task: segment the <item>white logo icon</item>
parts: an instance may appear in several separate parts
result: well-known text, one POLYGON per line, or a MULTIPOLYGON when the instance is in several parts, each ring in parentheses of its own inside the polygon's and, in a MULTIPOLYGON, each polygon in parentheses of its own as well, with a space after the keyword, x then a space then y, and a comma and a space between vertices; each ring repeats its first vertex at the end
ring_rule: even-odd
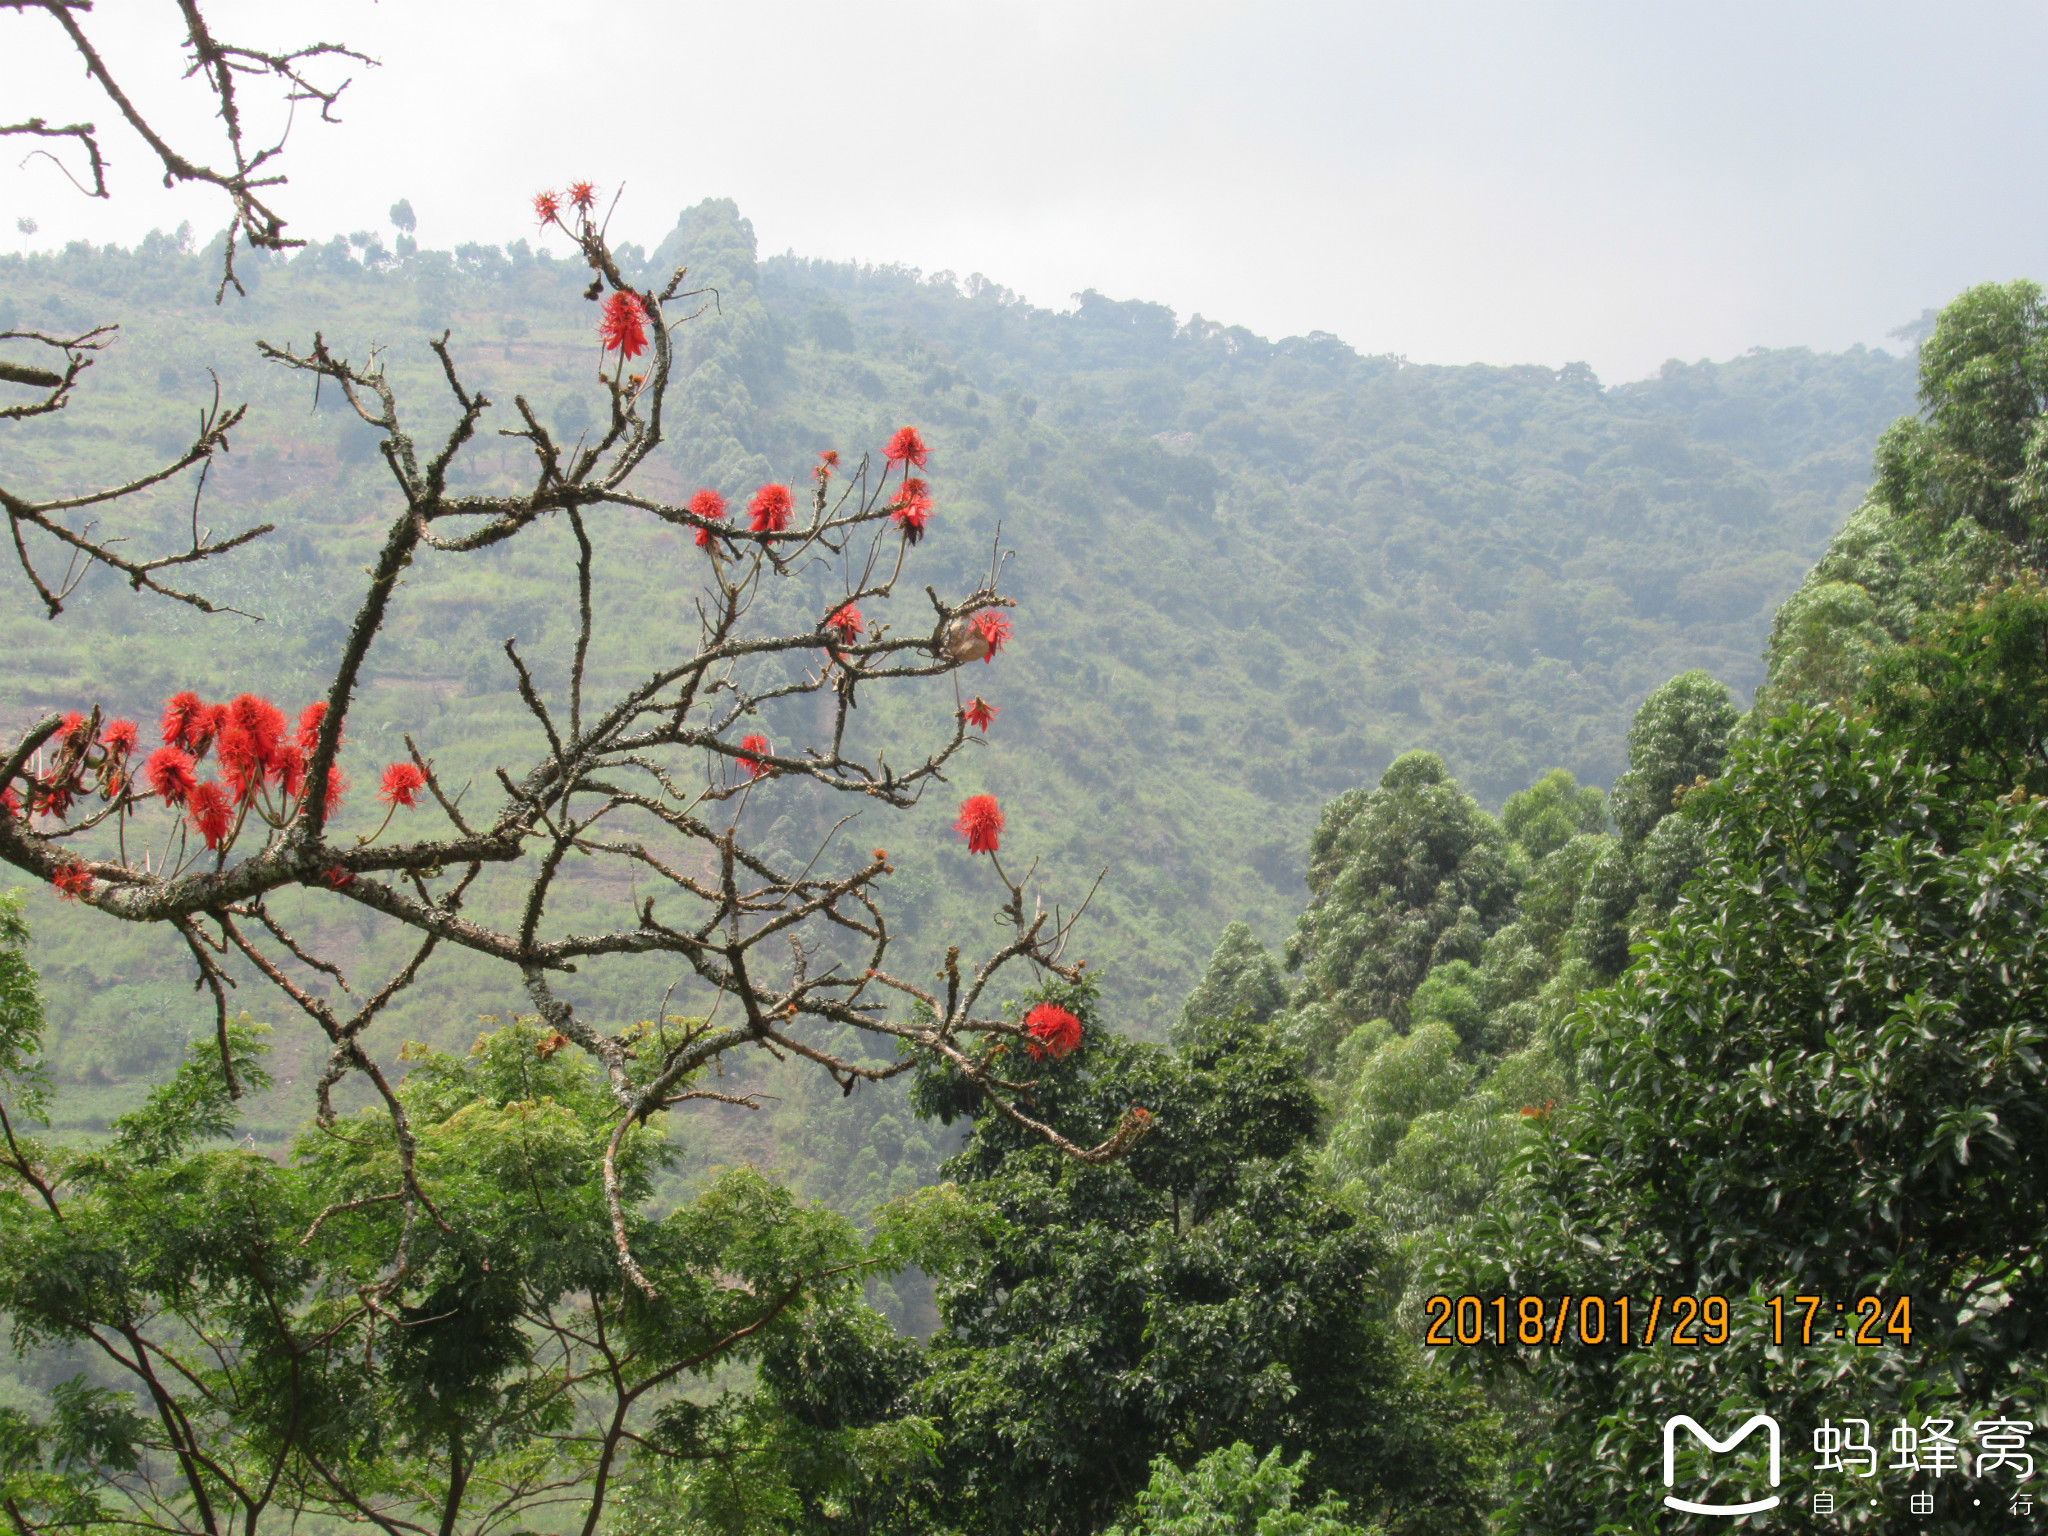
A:
MULTIPOLYGON (((1757 1413, 1725 1441, 1717 1440, 1691 1417, 1679 1415, 1667 1420, 1663 1427, 1663 1457, 1664 1485, 1669 1488, 1675 1485, 1676 1431, 1681 1425, 1711 1451, 1718 1453, 1732 1450, 1760 1425, 1767 1431, 1769 1455, 1769 1483, 1774 1489, 1780 1482, 1780 1431, 1777 1422, 1767 1414, 1757 1413)), ((1735 1505, 1708 1504, 1689 1501, 1667 1494, 1663 1502, 1669 1508, 1691 1513, 1734 1516, 1770 1510, 1780 1503, 1779 1495, 1773 1494, 1761 1500, 1735 1505)))

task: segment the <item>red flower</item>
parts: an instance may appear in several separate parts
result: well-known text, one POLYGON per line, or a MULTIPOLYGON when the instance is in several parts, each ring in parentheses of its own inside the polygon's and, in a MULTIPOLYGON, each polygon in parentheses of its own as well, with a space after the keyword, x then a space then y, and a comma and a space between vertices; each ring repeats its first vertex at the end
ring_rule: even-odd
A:
POLYGON ((338 865, 329 869, 323 877, 332 889, 339 891, 352 882, 355 877, 353 873, 338 865))
POLYGON ((249 801, 255 798, 265 779, 268 764, 258 757, 253 738, 246 732, 232 726, 221 734, 217 744, 216 756, 224 783, 235 801, 249 801))
POLYGON ((383 771, 379 799, 389 804, 409 809, 417 807, 419 791, 425 786, 425 777, 418 766, 410 762, 392 762, 383 771))
POLYGON ((66 900, 74 900, 81 895, 89 894, 94 882, 93 877, 83 865, 75 863, 60 864, 51 877, 51 882, 66 900))
POLYGON ((994 796, 986 794, 969 796, 961 805, 955 831, 967 840, 970 854, 987 852, 994 855, 999 849, 999 837, 1004 825, 1004 816, 994 796))
POLYGON ((837 450, 824 450, 818 456, 819 461, 813 470, 813 477, 822 484, 827 481, 840 462, 840 456, 837 450))
POLYGON ((237 697, 226 709, 231 727, 247 733, 257 760, 267 768, 284 740, 286 724, 284 714, 267 700, 252 694, 244 694, 237 697))
POLYGON ((61 730, 63 738, 67 745, 79 740, 83 737, 87 721, 85 715, 73 710, 65 715, 61 730))
POLYGON ((145 775, 153 791, 170 806, 177 807, 186 803, 196 786, 194 758, 178 748, 168 745, 153 753, 145 763, 145 775))
POLYGON ((202 837, 208 850, 218 849, 228 832, 232 818, 229 799, 218 783, 210 780, 196 786, 190 793, 189 810, 192 826, 202 837))
POLYGON ((328 771, 328 778, 323 808, 324 814, 331 817, 339 809, 349 784, 338 764, 331 764, 328 771))
POLYGON ((977 729, 986 732, 994 717, 999 711, 999 707, 991 705, 977 695, 963 712, 963 718, 977 729))
POLYGON ((540 225, 544 228, 547 224, 558 222, 560 203, 558 195, 551 191, 543 191, 536 194, 533 199, 533 208, 540 225))
POLYGON ((858 608, 848 602, 842 605, 828 616, 821 627, 826 630, 837 631, 842 644, 851 644, 864 632, 864 620, 858 608))
POLYGON ((319 733, 328 705, 324 702, 317 702, 307 706, 300 715, 297 726, 296 741, 301 752, 309 757, 315 749, 319 733))
MULTIPOLYGON (((709 488, 698 490, 688 504, 688 511, 702 518, 710 520, 724 520, 728 514, 727 503, 720 493, 709 488)), ((702 548, 708 546, 713 535, 709 528, 698 528, 695 535, 696 546, 702 548)))
POLYGON ((606 301, 598 329, 606 351, 621 351, 626 359, 634 358, 647 348, 646 312, 638 295, 624 290, 613 292, 606 301))
MULTIPOLYGON (((770 744, 767 738, 756 734, 750 734, 742 738, 740 746, 743 753, 766 754, 770 751, 770 744)), ((754 758, 743 758, 740 765, 750 778, 758 778, 773 771, 770 766, 754 758)))
POLYGON ((912 465, 921 468, 927 463, 929 449, 914 426, 904 426, 893 435, 885 449, 886 463, 912 465))
POLYGON ((925 482, 917 478, 905 478, 898 494, 899 507, 893 515, 893 521, 904 531, 908 543, 914 545, 920 541, 932 511, 932 501, 925 482))
POLYGON ((781 484, 770 484, 759 487, 749 506, 752 532, 780 532, 786 529, 791 518, 792 506, 789 487, 781 484))
POLYGON ((573 206, 580 212, 588 212, 594 204, 596 193, 596 186, 587 180, 570 183, 567 195, 573 206))
POLYGON ((284 743, 278 747, 269 766, 269 775, 272 783, 279 785, 287 798, 295 800, 303 793, 306 767, 306 755, 296 743, 284 743))
POLYGON ((195 751, 201 750, 194 745, 194 738, 201 732, 207 711, 205 704, 197 694, 188 690, 176 693, 166 701, 161 723, 162 742, 166 745, 195 751))
POLYGON ((107 724, 101 735, 101 743, 113 756, 124 758, 134 750, 139 734, 137 724, 133 721, 118 719, 107 724))
POLYGON ((0 788, 0 804, 10 816, 19 817, 21 813, 21 803, 11 784, 4 788, 0 788))
POLYGON ((42 814, 65 817, 71 804, 76 797, 76 783, 45 781, 34 781, 31 791, 31 807, 42 814))
POLYGON ((1009 620, 1001 614, 992 610, 982 610, 974 615, 971 622, 976 633, 987 643, 988 649, 982 659, 986 662, 992 662, 994 656, 1011 638, 1011 628, 1009 620))
POLYGON ((1061 1007, 1048 1003, 1040 1003, 1030 1010, 1025 1019, 1026 1031, 1035 1041, 1026 1047, 1035 1060, 1049 1053, 1056 1059, 1062 1058, 1080 1045, 1083 1027, 1076 1016, 1061 1007))

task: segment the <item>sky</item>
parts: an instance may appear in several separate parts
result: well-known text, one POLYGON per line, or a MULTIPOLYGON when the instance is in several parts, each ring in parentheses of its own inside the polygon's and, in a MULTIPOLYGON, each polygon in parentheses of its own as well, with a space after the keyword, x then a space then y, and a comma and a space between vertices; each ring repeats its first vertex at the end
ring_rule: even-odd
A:
MULTIPOLYGON (((531 194, 585 177, 620 195, 613 233, 651 246, 699 198, 732 197, 773 252, 985 275, 1042 305, 1065 309, 1081 289, 1154 301, 1273 337, 1328 330, 1358 349, 1436 363, 1589 363, 1610 383, 1653 374, 1666 358, 1728 357, 1756 346, 1870 346, 1972 283, 2048 273, 2048 93, 2038 89, 2048 11, 2038 0, 1976 4, 1518 0, 1514 3, 1056 3, 764 0, 714 7, 663 0, 215 0, 205 8, 219 36, 260 46, 344 40, 380 62, 332 70, 353 76, 335 127, 300 117, 286 146, 278 204, 302 236, 382 229, 394 199, 411 201, 424 245, 532 238, 531 194)), ((118 240, 189 219, 203 235, 226 222, 217 194, 162 190, 139 140, 110 130, 113 199, 83 199, 48 158, 0 157, 0 250, 118 240)), ((178 78, 176 9, 161 0, 100 0, 84 22, 126 89, 195 159, 219 155, 204 93, 178 78)), ((11 61, 0 119, 111 120, 46 15, 0 12, 0 49, 11 61)))

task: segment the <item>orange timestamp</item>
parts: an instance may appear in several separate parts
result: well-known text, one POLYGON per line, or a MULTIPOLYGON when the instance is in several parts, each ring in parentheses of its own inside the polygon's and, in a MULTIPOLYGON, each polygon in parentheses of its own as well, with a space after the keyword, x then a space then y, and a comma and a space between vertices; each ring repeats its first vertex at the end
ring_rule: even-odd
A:
MULTIPOLYGON (((1732 1308, 1726 1296, 1647 1296, 1430 1296, 1424 1304, 1429 1323, 1424 1343, 1437 1346, 1606 1344, 1645 1347, 1661 1342, 1676 1346, 1718 1346, 1730 1343, 1732 1308)), ((1868 1295, 1856 1298, 1853 1307, 1812 1295, 1765 1298, 1763 1305, 1773 1344, 1784 1345, 1793 1334, 1803 1346, 1828 1337, 1854 1341, 1858 1346, 1911 1345, 1912 1298, 1868 1295)))

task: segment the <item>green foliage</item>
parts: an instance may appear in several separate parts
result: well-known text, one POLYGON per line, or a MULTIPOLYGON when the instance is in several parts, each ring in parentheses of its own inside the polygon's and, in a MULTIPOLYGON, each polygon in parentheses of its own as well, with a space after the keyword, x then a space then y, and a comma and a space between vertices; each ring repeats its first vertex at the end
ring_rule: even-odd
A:
POLYGON ((1625 845, 1638 846, 1674 807, 1674 794, 1700 780, 1717 776, 1739 717, 1725 685, 1697 669, 1679 676, 1650 693, 1638 710, 1629 730, 1629 767, 1613 786, 1612 812, 1618 834, 1625 845))
POLYGON ((50 1086, 43 1050, 44 1015, 37 976, 26 954, 30 939, 21 891, 0 892, 0 1093, 5 1095, 7 1113, 40 1122, 46 1117, 50 1086))
POLYGON ((1692 820, 1675 815, 1692 789, 1718 775, 1740 718, 1725 686, 1701 671, 1685 673, 1649 694, 1638 711, 1629 734, 1630 768, 1616 782, 1611 801, 1618 835, 1583 872, 1582 894, 1574 913, 1568 949, 1602 978, 1612 978, 1626 966, 1632 939, 1660 922, 1700 859, 1692 820))
POLYGON ((1554 769, 1526 789, 1507 797, 1499 819, 1506 833, 1532 861, 1542 859, 1578 835, 1603 832, 1608 824, 1605 798, 1596 787, 1581 787, 1566 769, 1554 769))
POLYGON ((1282 1460, 1277 1446, 1262 1459, 1242 1441, 1209 1452, 1184 1473, 1166 1456, 1154 1460, 1150 1483, 1136 1496, 1132 1521, 1112 1526, 1104 1536, 1376 1536, 1381 1527, 1362 1528, 1346 1521, 1347 1503, 1328 1492, 1313 1508, 1297 1509, 1294 1501, 1305 1477, 1306 1453, 1291 1466, 1282 1460))
POLYGON ((1928 613, 1910 643, 1882 653, 1868 669, 1859 698, 1881 729, 1910 738, 1918 748, 1948 766, 1958 785, 1979 796, 2023 789, 2038 796, 2048 786, 2048 598, 2038 577, 2024 572, 2018 581, 1992 589, 1967 606, 1928 613))
MULTIPOLYGON (((181 1532, 278 1518, 416 1520, 461 1533, 570 1501, 589 1530, 620 1486, 685 1489, 706 1530, 732 1528, 721 1479, 740 1460, 770 1454, 792 1520, 846 1493, 866 1497, 929 1457, 930 1432, 892 1411, 916 1353, 859 1302, 862 1274, 942 1249, 957 1206, 936 1195, 889 1219, 887 1238, 870 1254, 844 1218, 810 1207, 751 1169, 729 1170, 659 1218, 648 1209, 654 1178, 673 1155, 658 1124, 626 1127, 600 1073, 526 1024, 481 1035, 465 1057, 419 1050, 398 1095, 407 1113, 419 1193, 410 1199, 393 1120, 379 1108, 300 1136, 283 1162, 219 1144, 232 1119, 212 1039, 95 1148, 57 1148, 13 1140, 0 1199, 0 1299, 22 1348, 55 1343, 99 1353, 121 1384, 59 1383, 42 1415, 15 1412, 0 1423, 3 1476, 29 1529, 86 1518, 181 1532), (763 1389, 696 1406, 682 1390, 736 1367, 752 1367, 763 1389), (604 1194, 607 1149, 615 1146, 622 1226, 616 1230, 604 1194), (630 1284, 620 1267, 619 1240, 627 1242, 652 1291, 630 1284)), ((227 1030, 242 1081, 259 1086, 263 1031, 244 1021, 227 1030)), ((744 1512, 743 1529, 770 1529, 766 1505, 744 1512)))
POLYGON ((1579 1013, 1580 1093, 1544 1122, 1521 1171, 1434 1288, 1488 1294, 1724 1294, 1753 1309, 1732 1350, 1532 1350, 1524 1361, 1553 1405, 1523 1493, 1525 1529, 1579 1530, 1585 1509, 1649 1508, 1632 1490, 1655 1455, 1656 1404, 1770 1401, 1794 1442, 1850 1395, 1869 1417, 1947 1402, 1975 1417, 2036 1399, 2048 1372, 2038 1321, 2048 1296, 2037 1231, 2048 1178, 2031 1150, 2048 1129, 2040 923, 2048 895, 2048 811, 1955 796, 1938 762, 1831 709, 1788 714, 1733 751, 1724 776, 1703 794, 1706 860, 1669 922, 1613 990, 1588 997, 1579 1013), (1756 1342, 1764 1294, 1912 1296, 1911 1351, 1768 1350, 1756 1342))
POLYGON ((2048 313, 2037 284, 2019 282, 1970 288, 1943 310, 1920 352, 1921 417, 1902 417, 1880 439, 1871 493, 1774 620, 1767 656, 1768 676, 1758 702, 1760 719, 1794 702, 1848 701, 1857 695, 1873 662, 1910 638, 1924 612, 1969 603, 1988 582, 2042 558, 2048 499, 2048 313))
POLYGON ((1937 534, 1965 518, 2013 545, 2039 550, 2048 526, 2048 307, 2038 284, 2020 281, 1972 287, 1944 308, 1920 352, 1921 419, 1903 418, 1879 442, 1875 495, 1893 507, 1910 512, 1937 534))
POLYGON ((1326 806, 1310 845, 1310 902, 1287 949, 1289 964, 1305 970, 1290 1027, 1318 1060, 1325 1060, 1348 1029, 1376 1016, 1405 1024, 1410 996, 1434 963, 1454 958, 1477 959, 1486 936, 1498 928, 1511 911, 1516 881, 1507 841, 1497 824, 1451 779, 1440 757, 1419 751, 1396 760, 1375 791, 1349 791, 1326 806))
POLYGON ((1264 1024, 1287 1003, 1287 992, 1279 964, 1246 923, 1234 921, 1225 928, 1203 978, 1184 1004, 1170 1039, 1178 1046, 1192 1039, 1203 1021, 1228 1018, 1242 1010, 1252 1023, 1264 1024))
POLYGON ((938 1291, 943 1325, 931 1344, 931 1371, 913 1396, 946 1437, 933 1495, 935 1517, 968 1532, 1098 1531, 1145 1482, 1156 1457, 1184 1466, 1233 1441, 1314 1456, 1306 1484, 1384 1514, 1393 1530, 1466 1530, 1474 1524, 1482 1419, 1439 1379, 1417 1371, 1365 1298, 1381 1249, 1368 1228, 1317 1191, 1306 1157, 1318 1110, 1298 1052, 1242 1016, 1202 1023, 1179 1053, 1133 1042, 1100 1029, 1086 993, 1060 992, 1090 1025, 1082 1048, 1060 1063, 1037 1063, 1034 1109, 1057 1127, 1091 1125, 1135 1102, 1152 1112, 1154 1129, 1120 1162, 1092 1167, 1063 1158, 998 1118, 983 1117, 949 1173, 996 1218, 981 1244, 944 1267, 938 1291))

